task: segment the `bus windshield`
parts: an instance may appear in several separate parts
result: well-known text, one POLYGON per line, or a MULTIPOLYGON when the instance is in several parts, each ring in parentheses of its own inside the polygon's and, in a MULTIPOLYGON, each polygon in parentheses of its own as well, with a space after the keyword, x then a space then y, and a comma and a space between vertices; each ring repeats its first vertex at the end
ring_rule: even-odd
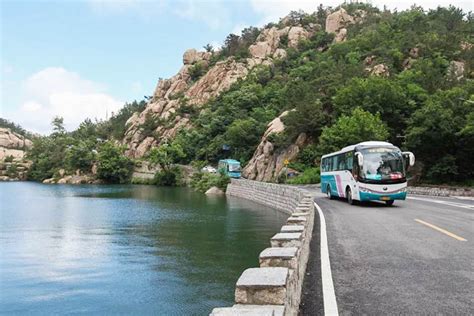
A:
POLYGON ((229 172, 236 172, 240 171, 241 167, 240 168, 240 164, 229 164, 228 167, 229 172))
POLYGON ((405 178, 405 172, 403 162, 403 158, 400 151, 395 148, 370 148, 362 149, 361 152, 363 154, 364 160, 363 167, 361 171, 361 175, 364 179, 377 181, 384 180, 397 180, 405 178))

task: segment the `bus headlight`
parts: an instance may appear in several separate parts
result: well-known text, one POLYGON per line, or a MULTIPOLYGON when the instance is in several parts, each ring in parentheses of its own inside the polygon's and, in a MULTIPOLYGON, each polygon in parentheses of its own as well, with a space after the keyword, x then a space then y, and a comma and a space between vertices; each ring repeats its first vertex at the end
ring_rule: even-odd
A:
POLYGON ((371 191, 369 190, 368 189, 363 187, 359 187, 359 191, 364 193, 368 193, 371 191))

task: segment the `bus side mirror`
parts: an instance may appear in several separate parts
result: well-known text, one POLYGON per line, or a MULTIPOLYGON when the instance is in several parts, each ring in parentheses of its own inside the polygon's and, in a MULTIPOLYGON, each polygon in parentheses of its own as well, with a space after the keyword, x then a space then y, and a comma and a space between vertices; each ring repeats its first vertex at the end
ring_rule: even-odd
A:
POLYGON ((402 154, 404 158, 408 161, 409 166, 412 167, 415 163, 415 157, 413 153, 411 152, 403 152, 402 154))
POLYGON ((360 167, 364 166, 363 165, 363 160, 364 162, 363 155, 361 153, 357 152, 356 151, 355 155, 357 158, 357 162, 360 167))

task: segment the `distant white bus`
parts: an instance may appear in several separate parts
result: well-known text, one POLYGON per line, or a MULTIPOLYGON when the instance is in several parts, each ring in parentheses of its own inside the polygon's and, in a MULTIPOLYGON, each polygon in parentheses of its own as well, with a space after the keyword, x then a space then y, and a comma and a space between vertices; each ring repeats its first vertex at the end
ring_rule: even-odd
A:
POLYGON ((339 151, 322 156, 321 163, 321 190, 331 199, 335 197, 346 198, 350 204, 354 204, 354 201, 366 201, 375 200, 384 201, 388 205, 392 205, 395 200, 405 200, 407 183, 406 172, 409 166, 413 166, 415 162, 415 156, 410 152, 402 152, 399 148, 388 142, 368 141, 345 147, 339 151))

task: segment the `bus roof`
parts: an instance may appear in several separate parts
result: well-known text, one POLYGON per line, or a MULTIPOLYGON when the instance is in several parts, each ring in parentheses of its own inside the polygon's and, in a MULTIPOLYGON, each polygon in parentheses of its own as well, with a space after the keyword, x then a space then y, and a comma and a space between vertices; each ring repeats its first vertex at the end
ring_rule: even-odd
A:
POLYGON ((322 158, 339 154, 354 150, 357 146, 374 147, 385 146, 396 147, 392 144, 387 142, 379 141, 364 141, 366 142, 361 142, 357 144, 344 147, 344 148, 339 151, 327 154, 322 156, 322 158))
POLYGON ((234 159, 223 159, 218 162, 224 162, 230 164, 240 164, 240 162, 234 159))

